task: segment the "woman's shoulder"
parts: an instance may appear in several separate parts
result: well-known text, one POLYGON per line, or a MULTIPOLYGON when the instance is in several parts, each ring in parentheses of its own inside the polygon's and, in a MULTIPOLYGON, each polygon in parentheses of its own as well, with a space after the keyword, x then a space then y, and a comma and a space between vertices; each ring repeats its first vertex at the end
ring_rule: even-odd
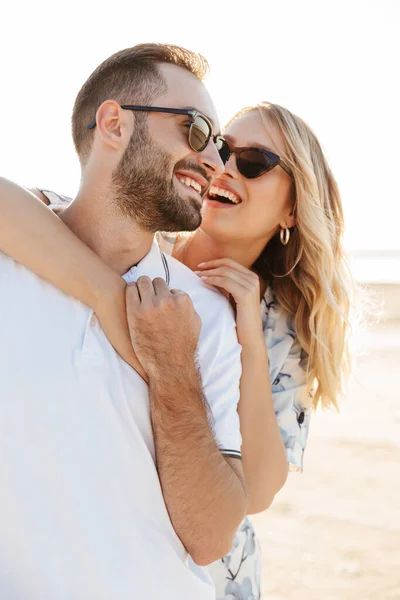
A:
POLYGON ((287 339, 288 343, 291 343, 296 340, 296 332, 293 318, 278 301, 271 286, 267 286, 261 302, 261 310, 264 335, 267 336, 269 341, 276 343, 282 338, 287 339))
POLYGON ((307 356, 299 341, 296 331, 293 317, 278 301, 271 287, 267 287, 261 303, 262 323, 264 335, 269 353, 271 376, 273 383, 277 374, 282 368, 284 364, 287 366, 288 360, 292 365, 297 364, 296 374, 298 379, 305 380, 305 374, 307 370, 307 356))
POLYGON ((297 337, 293 318, 278 301, 271 287, 268 287, 263 297, 261 305, 264 335, 268 351, 270 367, 270 377, 275 413, 280 431, 285 445, 290 466, 292 470, 303 470, 303 456, 307 441, 311 411, 311 402, 307 390, 307 356, 297 337))

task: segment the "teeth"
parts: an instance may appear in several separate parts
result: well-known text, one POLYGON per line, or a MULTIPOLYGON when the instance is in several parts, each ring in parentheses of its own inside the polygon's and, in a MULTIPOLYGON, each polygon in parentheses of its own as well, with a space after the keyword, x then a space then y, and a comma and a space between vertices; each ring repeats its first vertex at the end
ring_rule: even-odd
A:
POLYGON ((222 196, 228 199, 233 203, 235 204, 239 204, 240 203, 240 199, 237 195, 232 192, 220 187, 216 186, 211 186, 210 191, 210 196, 222 196))
POLYGON ((196 192, 201 193, 202 187, 201 189, 201 185, 198 182, 191 178, 185 176, 181 176, 177 175, 178 179, 187 186, 193 188, 196 192))

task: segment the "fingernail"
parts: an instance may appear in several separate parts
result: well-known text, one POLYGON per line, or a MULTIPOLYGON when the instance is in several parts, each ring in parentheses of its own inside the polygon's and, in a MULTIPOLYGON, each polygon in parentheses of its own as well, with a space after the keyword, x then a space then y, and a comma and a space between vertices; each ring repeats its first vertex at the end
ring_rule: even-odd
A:
POLYGON ((207 262, 203 262, 199 264, 198 263, 198 267, 201 267, 205 265, 206 263, 207 262))

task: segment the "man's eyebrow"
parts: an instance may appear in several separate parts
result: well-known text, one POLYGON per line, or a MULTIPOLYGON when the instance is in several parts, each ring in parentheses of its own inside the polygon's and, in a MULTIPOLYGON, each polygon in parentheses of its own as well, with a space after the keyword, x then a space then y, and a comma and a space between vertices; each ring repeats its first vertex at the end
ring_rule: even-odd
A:
POLYGON ((184 110, 193 110, 198 112, 202 115, 203 115, 209 119, 212 124, 213 128, 213 132, 215 133, 215 123, 213 119, 202 111, 197 108, 193 106, 185 106, 181 108, 184 110))
POLYGON ((198 107, 190 106, 183 106, 182 109, 185 110, 193 110, 200 113, 201 114, 205 116, 209 119, 212 120, 211 118, 202 111, 197 108, 198 107))

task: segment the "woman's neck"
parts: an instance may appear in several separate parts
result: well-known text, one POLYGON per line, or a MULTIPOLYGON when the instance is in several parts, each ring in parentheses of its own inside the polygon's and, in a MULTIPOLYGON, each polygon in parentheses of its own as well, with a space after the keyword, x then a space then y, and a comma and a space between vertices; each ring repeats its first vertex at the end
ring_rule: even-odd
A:
POLYGON ((193 271, 197 270, 200 263, 222 258, 229 258, 250 269, 261 253, 265 245, 265 241, 258 241, 251 246, 248 244, 242 246, 238 241, 217 241, 208 235, 199 227, 194 234, 190 236, 177 246, 177 252, 173 255, 193 271))

